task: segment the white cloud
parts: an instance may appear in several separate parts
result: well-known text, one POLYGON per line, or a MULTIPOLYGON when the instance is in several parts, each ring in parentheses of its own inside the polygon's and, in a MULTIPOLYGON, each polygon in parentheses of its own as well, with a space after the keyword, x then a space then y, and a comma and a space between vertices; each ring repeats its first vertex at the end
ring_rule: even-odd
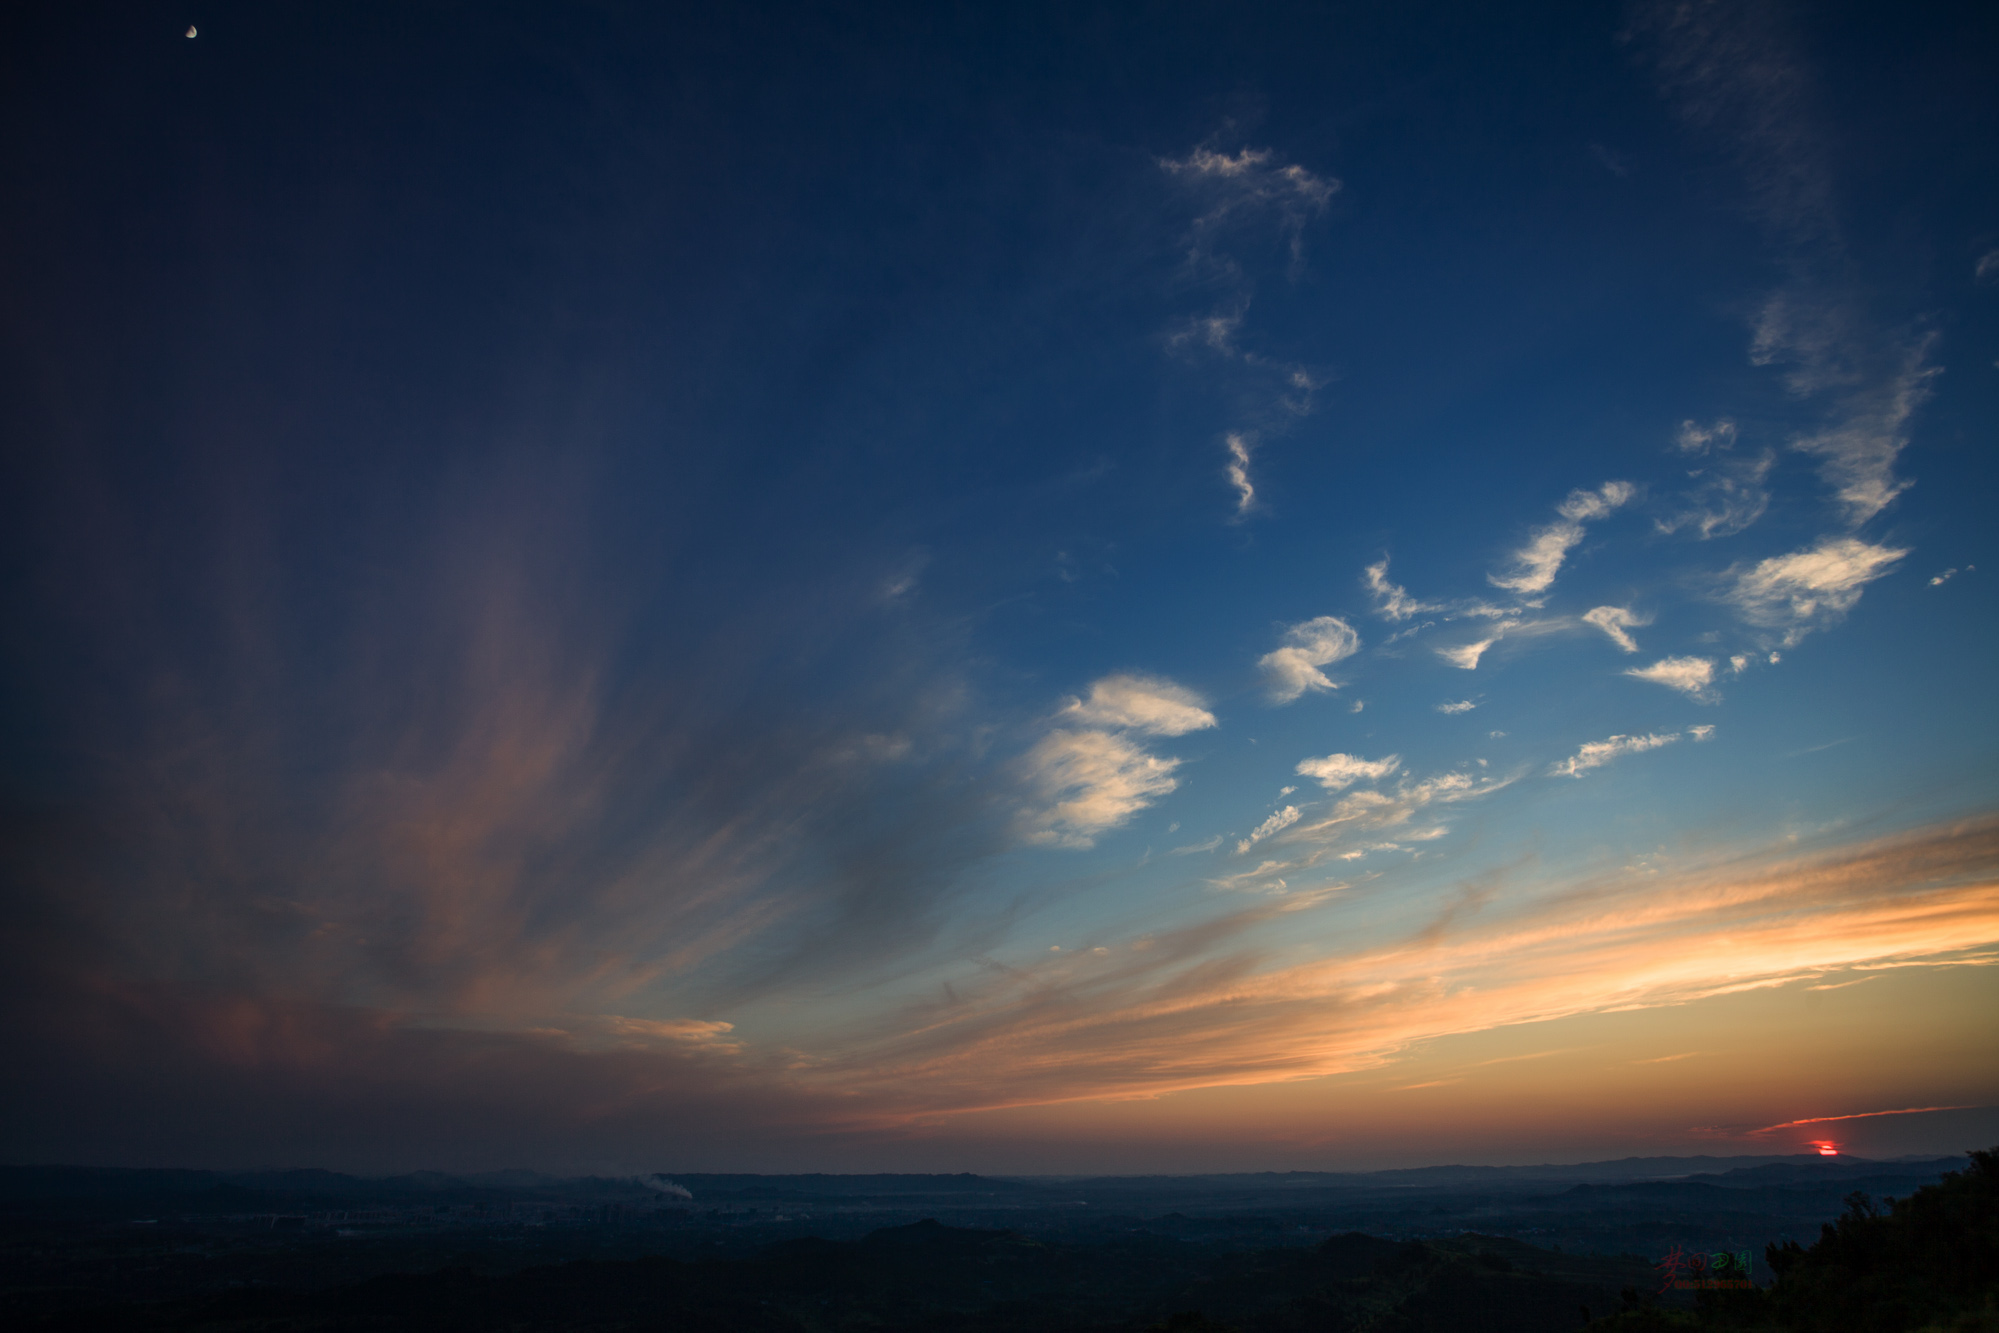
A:
POLYGON ((1222 836, 1218 834, 1203 842, 1171 849, 1170 855, 1187 855, 1212 851, 1221 845, 1222 836))
POLYGON ((1228 480, 1237 493, 1236 511, 1239 516, 1247 512, 1255 499, 1255 489, 1249 478, 1248 469, 1250 461, 1250 442, 1244 434, 1232 432, 1226 436, 1226 446, 1230 459, 1225 470, 1228 480))
POLYGON ((1713 702, 1717 697, 1711 689, 1715 674, 1715 663, 1710 659, 1687 656, 1664 658, 1648 667, 1627 669, 1623 674, 1663 685, 1686 694, 1700 702, 1713 702))
POLYGON ((1527 595, 1543 592, 1552 584, 1570 549, 1582 540, 1585 531, 1579 522, 1562 522, 1537 530, 1528 543, 1513 555, 1514 571, 1505 575, 1492 574, 1487 577, 1494 585, 1527 595))
POLYGON ((1476 702, 1469 700, 1461 700, 1457 701, 1441 703, 1435 706, 1435 711, 1445 714, 1459 714, 1473 710, 1478 706, 1476 702))
POLYGON ((1199 695, 1166 679, 1131 673, 1120 673, 1104 677, 1092 684, 1088 700, 1072 699, 1059 715, 1061 719, 1100 727, 1128 729, 1161 736, 1177 736, 1217 726, 1216 720, 1199 695))
POLYGON ((1425 602, 1409 597, 1405 588, 1387 581, 1389 560, 1385 557, 1380 561, 1364 570, 1364 582, 1377 601, 1376 614, 1392 621, 1407 620, 1417 615, 1446 609, 1442 603, 1425 602))
POLYGON ((1732 449, 1737 437, 1737 425, 1730 419, 1722 418, 1704 427, 1690 419, 1683 422, 1674 442, 1682 452, 1692 454, 1706 454, 1712 449, 1732 449))
POLYGON ((1337 791, 1360 781, 1373 782, 1391 775, 1399 769, 1401 762, 1399 755, 1390 755, 1378 760, 1369 760, 1345 753, 1335 753, 1319 758, 1308 758, 1300 761, 1295 770, 1298 774, 1316 779, 1328 791, 1337 791))
POLYGON ((1630 736, 1614 735, 1604 740, 1584 744, 1575 756, 1548 769, 1549 776, 1567 776, 1579 778, 1583 772, 1599 767, 1622 755, 1654 750, 1679 740, 1679 733, 1667 733, 1630 736))
POLYGON ((1702 742, 1710 740, 1716 728, 1711 724, 1703 724, 1690 727, 1687 733, 1697 742, 1702 742))
POLYGON ((1583 523, 1603 518, 1628 502, 1636 492, 1629 482, 1609 481, 1595 491, 1575 490, 1556 508, 1562 520, 1534 531, 1527 544, 1514 553, 1510 573, 1488 575, 1489 583, 1523 595, 1539 594, 1551 586, 1570 550, 1584 538, 1583 523))
POLYGON ((1017 762, 1018 773, 1031 794, 1019 819, 1029 842, 1069 847, 1090 847, 1097 835, 1120 824, 1178 785, 1172 774, 1181 761, 1151 754, 1131 735, 1178 736, 1217 725, 1201 697, 1169 680, 1134 673, 1117 673, 1094 681, 1087 699, 1072 698, 1055 716, 1058 723, 1017 762))
MULTIPOLYGON (((1935 587, 1943 585, 1961 571, 1956 566, 1943 571, 1929 579, 1929 586, 1935 587)), ((1966 566, 1964 572, 1975 570, 1975 566, 1966 566)))
POLYGON ((1785 646, 1793 645, 1813 629, 1836 623, 1857 603, 1866 584, 1885 575, 1910 551, 1868 543, 1853 537, 1827 537, 1812 548, 1765 560, 1738 576, 1727 598, 1746 622, 1783 633, 1785 646))
POLYGON ((1283 646, 1260 659, 1259 665, 1265 675, 1270 699, 1279 704, 1292 702, 1309 690, 1330 690, 1338 688, 1319 668, 1352 656, 1360 646, 1359 636, 1346 621, 1334 616, 1321 616, 1293 626, 1286 632, 1283 646))
POLYGON ((1558 513, 1564 518, 1576 521, 1590 521, 1602 518, 1628 502, 1635 494, 1635 486, 1623 481, 1607 481, 1596 491, 1574 490, 1558 508, 1558 513))
POLYGON ((1501 636, 1495 636, 1463 645, 1435 650, 1439 655, 1461 669, 1472 670, 1476 668, 1481 657, 1501 636))
POLYGON ((1601 630, 1624 652, 1634 653, 1639 650, 1638 645, 1627 631, 1631 628, 1642 627, 1651 624, 1650 616, 1641 616, 1627 608, 1611 606, 1598 606, 1585 613, 1581 619, 1601 630))
POLYGON ((1078 848, 1092 846, 1096 836, 1118 825, 1178 786, 1172 775, 1180 760, 1155 756, 1125 736, 1105 731, 1055 729, 1043 737, 1020 761, 1022 774, 1035 796, 1035 808, 1022 816, 1028 842, 1078 848))
POLYGON ((1982 282, 1999 278, 1999 250, 1992 250, 1981 256, 1976 262, 1974 272, 1974 280, 1982 282))
POLYGON ((1254 844, 1297 822, 1301 812, 1294 806, 1287 806, 1272 814, 1245 839, 1237 843, 1235 850, 1238 855, 1246 853, 1254 844))

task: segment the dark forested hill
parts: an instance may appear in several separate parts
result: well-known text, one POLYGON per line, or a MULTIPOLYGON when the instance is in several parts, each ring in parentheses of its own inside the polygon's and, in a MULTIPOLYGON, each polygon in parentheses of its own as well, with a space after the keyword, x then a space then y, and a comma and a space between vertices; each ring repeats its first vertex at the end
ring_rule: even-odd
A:
POLYGON ((1695 1311, 1668 1311, 1638 1305, 1592 1324, 1593 1333, 1662 1333, 1666 1330, 1735 1330, 1751 1333, 1999 1333, 1999 1149, 1972 1153, 1970 1167, 1880 1205, 1859 1189, 1848 1196, 1843 1216, 1823 1225, 1819 1239, 1807 1249, 1795 1241, 1769 1244, 1765 1258, 1777 1281, 1765 1288, 1744 1290, 1718 1285, 1700 1292, 1695 1311))

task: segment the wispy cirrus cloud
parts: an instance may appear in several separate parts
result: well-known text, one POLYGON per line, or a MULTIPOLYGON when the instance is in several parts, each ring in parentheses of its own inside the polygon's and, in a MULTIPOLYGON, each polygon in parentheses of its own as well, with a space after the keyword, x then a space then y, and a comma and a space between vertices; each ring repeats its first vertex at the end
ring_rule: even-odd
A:
POLYGON ((1733 449, 1739 431, 1734 420, 1722 417, 1705 426, 1691 419, 1683 421, 1675 437, 1675 446, 1684 454, 1705 455, 1714 450, 1733 449))
POLYGON ((1661 748, 1680 739, 1679 733, 1655 733, 1638 735, 1614 735, 1601 741, 1585 743, 1575 755, 1551 767, 1548 771, 1549 776, 1581 777, 1583 773, 1602 766, 1622 756, 1661 748))
POLYGON ((1456 667, 1466 670, 1475 670, 1484 654, 1503 637, 1504 630, 1519 622, 1501 622, 1495 628, 1502 632, 1462 644, 1436 648, 1437 654, 1456 667))
POLYGON ((1716 672, 1716 664, 1713 659, 1690 656, 1675 656, 1661 659, 1650 666, 1624 670, 1624 675, 1662 685, 1687 695, 1699 702, 1713 702, 1719 697, 1712 688, 1716 672))
POLYGON ((1218 725, 1200 695, 1165 678, 1132 673, 1117 673, 1093 682, 1087 699, 1072 699, 1058 714, 1059 719, 1101 727, 1130 729, 1152 735, 1178 736, 1218 725))
POLYGON ((1723 597, 1747 623, 1779 633, 1784 646, 1794 645, 1810 632, 1837 623, 1857 604, 1866 585, 1888 574, 1910 551, 1849 537, 1825 537, 1810 548, 1766 559, 1737 575, 1723 597))
POLYGON ((1292 626, 1284 633, 1282 646, 1261 658, 1258 665, 1265 678, 1268 697, 1275 704, 1291 703, 1309 691, 1331 691, 1339 686, 1320 669, 1355 655, 1362 643, 1358 634, 1345 620, 1328 614, 1292 626))
MULTIPOLYGON (((940 996, 890 1010, 776 1063, 747 1038, 738 1052, 703 1041, 580 1043, 568 1036, 412 1026, 403 1016, 135 986, 69 997, 65 1021, 92 1039, 76 1047, 108 1062, 94 1074, 103 1086, 150 1087, 162 1123, 213 1121, 220 1106, 252 1104, 285 1120, 316 1104, 326 1123, 397 1136, 415 1164, 477 1165, 587 1128, 598 1153, 654 1158, 662 1129, 687 1142, 725 1141, 744 1130, 804 1137, 893 1128, 993 1108, 1281 1082, 1380 1068, 1442 1037, 1580 1015, 1675 1005, 1750 988, 1808 983, 1841 968, 1945 969, 1988 962, 1999 935, 1999 824, 1982 819, 1801 853, 1786 842, 1577 877, 1468 879, 1401 919, 1344 917, 1335 931, 1324 912, 1353 910, 1343 882, 1273 894, 1283 863, 1265 862, 1229 884, 1249 897, 1187 926, 1105 937, 1105 945, 967 973, 940 996), (1333 946, 1289 963, 1270 939, 1325 931, 1333 946), (380 1088, 401 1094, 384 1109, 380 1088)), ((349 1143, 336 1132, 321 1140, 338 1153, 349 1143)))
POLYGON ((1280 835, 1281 843, 1311 844, 1329 849, 1384 830, 1403 828, 1419 813, 1433 806, 1451 806, 1492 794, 1516 780, 1510 776, 1491 776, 1472 771, 1450 771, 1419 779, 1404 777, 1389 788, 1354 790, 1320 813, 1306 812, 1305 818, 1280 835))
MULTIPOLYGON (((1894 473, 1915 412, 1930 391, 1932 337, 1873 314, 1868 297, 1854 285, 1841 225, 1835 166, 1839 156, 1821 129, 1825 115, 1817 82, 1780 7, 1656 1, 1636 7, 1628 36, 1644 36, 1666 90, 1688 121, 1712 134, 1733 155, 1748 189, 1750 210, 1764 226, 1792 277, 1764 300, 1755 320, 1749 356, 1753 364, 1783 368, 1785 384, 1797 398, 1823 402, 1823 422, 1792 440, 1794 449, 1816 456, 1850 527, 1864 525, 1911 484, 1894 473)), ((1740 493, 1754 509, 1752 487, 1740 493)), ((1740 504, 1722 513, 1746 513, 1740 504)))
POLYGON ((1228 460, 1225 471, 1230 484, 1237 493, 1236 514, 1240 516, 1248 512, 1255 499, 1255 488, 1250 479, 1249 470, 1251 459, 1251 438, 1242 432, 1231 432, 1225 438, 1228 460))
POLYGON ((1301 812, 1294 806, 1285 806, 1269 816, 1246 838, 1238 842, 1235 850, 1238 855, 1245 853, 1254 845, 1297 822, 1301 812))
POLYGON ((1322 212, 1342 186, 1339 180, 1317 174, 1298 164, 1279 162, 1271 149, 1245 147, 1232 155, 1203 144, 1181 159, 1161 158, 1159 166, 1172 177, 1202 191, 1208 209, 1196 219, 1191 254, 1197 262, 1213 263, 1218 234, 1226 227, 1247 217, 1273 217, 1289 245, 1294 265, 1302 261, 1304 228, 1312 217, 1322 212))
POLYGON ((1776 458, 1771 450, 1739 455, 1732 452, 1739 436, 1735 422, 1725 418, 1703 426, 1691 420, 1683 421, 1675 442, 1681 453, 1705 457, 1708 461, 1688 474, 1695 484, 1682 498, 1679 509, 1655 520, 1655 527, 1664 534, 1688 530, 1702 540, 1733 536, 1747 529, 1763 516, 1769 504, 1768 477, 1776 458))
MULTIPOLYGON (((1430 911, 1444 928, 1395 931, 1294 965, 1277 966, 1257 941, 1267 929, 1296 930, 1341 893, 1267 895, 1200 924, 1089 960, 1050 961, 1029 972, 1001 974, 866 1047, 865 1061, 835 1061, 820 1076, 856 1092, 900 1090, 911 1109, 958 1110, 1300 1079, 1376 1067, 1435 1037, 1574 1015, 1674 1005, 1744 989, 1814 979, 1830 969, 1886 961, 1945 968, 1999 938, 1999 826, 1981 820, 1800 855, 1793 849, 1726 850, 1708 858, 1495 892, 1496 881, 1466 881, 1430 911)), ((1269 861, 1232 883, 1244 889, 1270 884, 1283 864, 1269 861)))
POLYGON ((1339 791, 1358 782, 1375 782, 1392 775, 1401 767, 1400 755, 1390 755, 1378 760, 1368 760, 1351 754, 1335 753, 1317 758, 1309 758, 1299 761, 1294 772, 1315 779, 1328 791, 1339 791))
POLYGON ((1287 276, 1296 279, 1304 262, 1304 230, 1311 219, 1323 213, 1342 183, 1294 163, 1280 163, 1270 149, 1244 147, 1234 153, 1219 151, 1210 144, 1199 145, 1183 158, 1161 158, 1158 167, 1197 199, 1200 209, 1187 238, 1187 268, 1220 292, 1216 305, 1205 314, 1191 317, 1168 338, 1169 349, 1217 358, 1256 383, 1259 406, 1250 413, 1252 425, 1225 432, 1223 474, 1235 495, 1234 520, 1244 519, 1256 506, 1258 492, 1250 470, 1261 432, 1280 433, 1290 421, 1310 412, 1319 377, 1303 365, 1278 360, 1243 345, 1241 334, 1254 298, 1254 282, 1230 250, 1228 238, 1266 235, 1274 227, 1290 251, 1287 276))
POLYGON ((1828 346, 1810 325, 1823 320, 1843 324, 1859 322, 1839 311, 1832 298, 1811 299, 1785 292, 1771 298, 1758 322, 1751 357, 1758 364, 1788 364, 1793 368, 1786 379, 1801 397, 1832 390, 1833 408, 1825 425, 1792 441, 1793 448, 1821 459, 1821 475, 1830 484, 1851 528, 1865 524, 1914 483, 1895 475, 1896 460, 1909 443, 1911 421, 1928 396, 1938 369, 1927 362, 1935 340, 1924 335, 1899 343, 1883 335, 1855 331, 1848 346, 1828 346))
POLYGON ((1651 624, 1651 617, 1639 615, 1628 608, 1612 606, 1598 606, 1584 613, 1582 620, 1602 631, 1618 648, 1627 653, 1636 653, 1640 649, 1628 630, 1651 624))
POLYGON ((1423 601, 1409 596, 1405 588, 1390 581, 1387 576, 1389 560, 1386 556, 1378 562, 1365 568, 1363 576, 1364 583, 1376 600, 1376 613, 1387 620, 1404 621, 1419 615, 1448 609, 1444 603, 1423 601))
POLYGON ((1570 551, 1583 540, 1585 523, 1603 518, 1630 501, 1637 491, 1629 482, 1609 481, 1594 491, 1575 489, 1557 508, 1559 521, 1534 530, 1526 544, 1513 553, 1510 571, 1488 575, 1490 584, 1526 596, 1538 595, 1551 587, 1570 551))
POLYGON ((1028 842, 1074 848, 1089 848, 1100 834, 1116 827, 1179 785, 1173 775, 1181 761, 1154 755, 1130 737, 1105 731, 1055 729, 1043 737, 1022 757, 1020 768, 1032 796, 1021 821, 1028 842))

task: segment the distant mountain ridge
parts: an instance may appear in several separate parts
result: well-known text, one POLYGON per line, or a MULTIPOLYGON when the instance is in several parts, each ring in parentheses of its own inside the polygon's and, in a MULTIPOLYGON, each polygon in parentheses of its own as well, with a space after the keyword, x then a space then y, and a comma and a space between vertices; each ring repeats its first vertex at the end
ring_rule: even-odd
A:
POLYGON ((1369 1172, 1283 1172, 1132 1176, 1035 1176, 928 1173, 782 1174, 671 1172, 654 1177, 561 1177, 522 1169, 460 1174, 426 1171, 374 1177, 311 1168, 234 1171, 41 1165, 0 1166, 0 1203, 154 1199, 180 1206, 230 1207, 337 1205, 358 1200, 465 1203, 534 1197, 605 1200, 661 1199, 661 1190, 647 1179, 667 1178, 698 1199, 752 1201, 781 1198, 909 1200, 960 1198, 1052 1202, 1089 1194, 1125 1197, 1162 1191, 1235 1192, 1632 1185, 1673 1182, 1735 1190, 1937 1174, 1964 1166, 1963 1156, 1903 1161, 1805 1155, 1646 1157, 1565 1165, 1487 1166, 1444 1165, 1369 1172))
POLYGON ((1787 1178, 1820 1180, 1847 1174, 1956 1169, 1968 1160, 1964 1155, 1887 1161, 1846 1156, 1828 1157, 1817 1154, 1735 1156, 1637 1157, 1588 1163, 1503 1166, 1444 1165, 1365 1172, 1315 1172, 1309 1171, 1138 1176, 1033 1176, 1009 1177, 1029 1183, 1077 1188, 1099 1185, 1194 1183, 1265 1190, 1276 1188, 1378 1187, 1388 1185, 1460 1187, 1512 1182, 1613 1182, 1696 1178, 1715 1182, 1754 1170, 1781 1173, 1787 1178))

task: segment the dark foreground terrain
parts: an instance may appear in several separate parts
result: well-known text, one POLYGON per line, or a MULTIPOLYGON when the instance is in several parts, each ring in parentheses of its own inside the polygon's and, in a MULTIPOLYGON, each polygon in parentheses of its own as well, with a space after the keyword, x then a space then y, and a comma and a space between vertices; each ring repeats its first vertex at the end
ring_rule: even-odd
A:
MULTIPOLYGON (((1903 1164, 1811 1159, 1658 1159, 1557 1168, 1452 1168, 1370 1174, 1011 1180, 968 1176, 702 1176, 559 1180, 521 1173, 366 1180, 324 1172, 213 1173, 0 1168, 0 1321, 24 1329, 292 1330, 329 1329, 920 1331, 1238 1329, 1243 1333, 1581 1329, 1589 1319, 1631 1333, 1668 1328, 1920 1328, 1924 1323, 1799 1323, 1769 1295, 1690 1284, 1689 1256, 1748 1255, 1756 1282, 1824 1287, 1828 1244, 1852 1256, 1923 1208, 1924 1241, 1891 1249, 1905 1267, 1916 1250, 1972 1265, 1993 1254, 1990 1155, 1977 1155, 1970 1170, 1926 1190, 1965 1158, 1903 1164), (1938 1239, 1965 1220, 1986 1239, 1955 1250, 1938 1239), (1904 1201, 1884 1210, 1868 1200, 1893 1193, 1904 1201), (1960 1199, 1938 1213, 1921 1199, 1960 1199)), ((1902 1302, 1903 1318, 1954 1318, 1976 1305, 1902 1302)), ((1841 1317, 1866 1304, 1841 1286, 1841 1317)))
POLYGON ((1663 1333, 1705 1330, 1709 1333, 1999 1333, 1999 1149, 1972 1154, 1970 1166, 1908 1196, 1882 1204, 1857 1191, 1840 1218, 1822 1227, 1818 1240, 1808 1248, 1791 1241, 1768 1246, 1765 1257, 1777 1275, 1773 1284, 1747 1289, 1721 1283, 1699 1292, 1696 1311, 1666 1310, 1639 1303, 1591 1326, 1592 1333, 1663 1333))

